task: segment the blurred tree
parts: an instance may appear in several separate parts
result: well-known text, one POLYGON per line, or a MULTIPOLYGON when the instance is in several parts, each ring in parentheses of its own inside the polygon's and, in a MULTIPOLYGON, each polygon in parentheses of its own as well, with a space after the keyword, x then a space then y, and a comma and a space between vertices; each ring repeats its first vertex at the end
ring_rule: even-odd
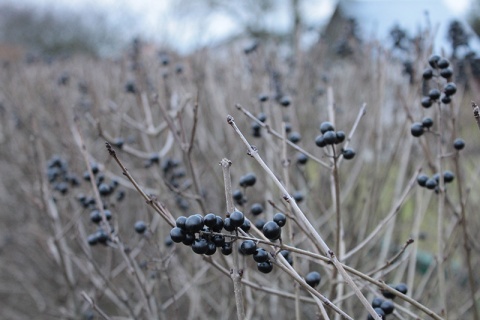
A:
POLYGON ((122 36, 119 30, 114 30, 113 26, 107 24, 102 13, 90 11, 87 15, 80 12, 69 11, 65 9, 54 11, 39 10, 34 8, 18 7, 4 3, 0 8, 0 41, 3 42, 22 45, 28 50, 38 54, 51 55, 80 53, 97 56, 109 53, 122 45, 122 36))
POLYGON ((477 36, 480 35, 480 0, 471 0, 471 7, 469 11, 469 20, 470 24, 475 32, 477 36))

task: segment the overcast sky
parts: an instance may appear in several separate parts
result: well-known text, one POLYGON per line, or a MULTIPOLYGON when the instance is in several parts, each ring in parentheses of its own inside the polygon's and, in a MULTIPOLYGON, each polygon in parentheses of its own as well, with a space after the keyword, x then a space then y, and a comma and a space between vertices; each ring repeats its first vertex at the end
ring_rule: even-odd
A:
MULTIPOLYGON (((175 46, 177 50, 186 52, 197 46, 212 43, 238 30, 238 21, 227 14, 209 12, 195 15, 196 10, 192 10, 188 19, 179 19, 178 15, 173 14, 175 10, 174 4, 178 4, 179 0, 0 0, 0 3, 4 1, 24 6, 41 6, 50 10, 53 6, 56 10, 66 7, 76 10, 88 11, 91 7, 109 14, 105 17, 110 20, 125 23, 132 23, 132 32, 140 34, 146 38, 163 41, 175 46)), ((328 18, 334 10, 336 0, 301 0, 302 12, 307 25, 318 26, 328 18)), ((291 22, 290 5, 290 0, 276 0, 279 4, 277 10, 265 18, 265 25, 274 27, 278 31, 289 30, 291 22)), ((471 0, 437 0, 445 2, 449 9, 457 14, 465 14, 471 0)), ((196 4, 195 0, 181 0, 194 8, 196 4)), ((241 0, 237 4, 241 5, 241 0)))

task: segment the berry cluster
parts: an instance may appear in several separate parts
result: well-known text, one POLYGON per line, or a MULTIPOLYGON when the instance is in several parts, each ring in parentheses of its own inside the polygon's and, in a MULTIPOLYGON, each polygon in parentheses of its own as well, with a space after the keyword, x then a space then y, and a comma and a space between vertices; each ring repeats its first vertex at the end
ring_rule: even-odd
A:
MULTIPOLYGON (((438 188, 440 179, 440 175, 441 174, 437 173, 432 176, 433 177, 428 177, 428 176, 424 174, 420 174, 417 178, 417 180, 418 184, 422 187, 426 187, 427 189, 434 190, 438 192, 438 188)), ((453 172, 446 170, 443 174, 443 178, 445 183, 449 183, 453 181, 455 177, 453 173, 453 172)))
MULTIPOLYGON (((372 306, 377 314, 385 320, 388 314, 392 314, 395 308, 394 304, 391 300, 395 299, 395 294, 385 290, 382 290, 382 294, 386 299, 380 298, 382 297, 377 297, 372 300, 372 306)), ((388 285, 403 294, 405 294, 409 291, 407 285, 403 283, 400 283, 394 286, 388 285)), ((370 315, 368 317, 369 320, 374 318, 370 315)))
MULTIPOLYGON (((315 140, 316 145, 321 148, 325 147, 328 145, 332 145, 339 144, 345 141, 346 134, 342 131, 336 131, 332 123, 327 121, 321 123, 320 127, 321 135, 317 136, 315 140)), ((347 160, 353 159, 355 156, 355 151, 350 148, 342 149, 342 153, 343 157, 347 160)))
MULTIPOLYGON (((119 184, 114 178, 108 182, 107 182, 104 174, 100 170, 98 163, 91 163, 91 169, 93 174, 95 178, 95 182, 97 186, 99 192, 102 197, 108 197, 114 194, 119 184)), ((90 207, 90 208, 95 205, 94 201, 88 197, 81 195, 77 198, 85 208, 90 207)), ((118 190, 115 197, 117 201, 122 201, 125 196, 125 190, 118 190)), ((87 169, 83 174, 84 181, 90 181, 90 175, 87 169)))
MULTIPOLYGON (((424 70, 423 75, 423 79, 427 81, 431 79, 435 76, 441 76, 449 81, 453 75, 453 71, 448 60, 437 55, 432 55, 428 60, 430 67, 424 70)), ((443 95, 438 88, 434 88, 430 89, 427 96, 423 96, 421 103, 424 108, 430 108, 434 102, 440 100, 444 104, 449 104, 451 101, 451 97, 456 93, 457 89, 455 83, 449 82, 444 85, 443 90, 443 95)))
POLYGON ((47 167, 47 178, 49 182, 53 185, 54 190, 58 191, 58 192, 63 195, 68 194, 69 186, 74 187, 78 186, 80 183, 80 181, 76 175, 68 170, 68 166, 67 162, 58 155, 54 155, 48 160, 47 167))

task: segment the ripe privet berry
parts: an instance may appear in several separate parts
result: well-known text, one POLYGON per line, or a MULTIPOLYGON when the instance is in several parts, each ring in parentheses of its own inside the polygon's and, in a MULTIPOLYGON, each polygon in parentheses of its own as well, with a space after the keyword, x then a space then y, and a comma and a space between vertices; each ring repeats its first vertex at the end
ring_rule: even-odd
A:
POLYGON ((198 238, 200 239, 195 239, 194 243, 192 245, 192 249, 195 253, 200 254, 204 254, 207 252, 208 248, 208 242, 207 240, 203 238, 198 238))
POLYGON ((218 235, 214 235, 212 239, 213 243, 218 247, 222 247, 225 243, 225 237, 222 235, 216 234, 218 235))
POLYGON ((208 242, 207 245, 207 251, 204 253, 207 255, 211 255, 215 254, 215 253, 217 249, 216 244, 212 242, 208 242))
POLYGON ((428 68, 424 70, 422 75, 423 77, 423 79, 428 80, 432 78, 433 76, 433 70, 430 68, 428 68))
POLYGON ((303 201, 304 197, 303 193, 300 191, 295 191, 292 195, 292 196, 297 203, 299 203, 303 201))
POLYGON ((303 165, 307 163, 308 159, 308 158, 305 154, 300 152, 300 153, 297 154, 296 161, 298 165, 303 165))
POLYGON ((350 148, 347 148, 342 150, 342 154, 345 160, 350 160, 354 158, 356 154, 354 150, 350 148))
POLYGON ((103 229, 99 229, 95 234, 99 243, 105 244, 108 240, 109 238, 107 234, 103 229))
POLYGON ((437 61, 437 65, 440 69, 444 69, 449 67, 449 63, 450 64, 448 60, 444 58, 441 58, 441 59, 437 61))
POLYGON ((260 94, 258 98, 260 102, 264 102, 268 101, 269 97, 267 94, 260 94))
POLYGON ((242 226, 244 222, 245 218, 243 213, 239 211, 234 211, 234 212, 230 214, 230 222, 232 226, 236 228, 242 226))
POLYGON ((375 297, 372 301, 371 305, 372 305, 373 308, 380 308, 381 304, 385 301, 383 298, 379 297, 375 297))
POLYGON ((431 89, 428 94, 431 100, 436 100, 440 97, 441 93, 438 89, 431 89))
POLYGON ((124 143, 125 142, 123 138, 119 137, 118 137, 114 139, 113 144, 115 146, 119 148, 120 150, 123 147, 124 143))
POLYGON ((291 104, 291 100, 289 96, 285 96, 280 99, 280 103, 283 107, 287 107, 291 104))
POLYGON ((226 242, 222 245, 221 249, 221 253, 224 255, 230 255, 232 252, 232 246, 231 242, 226 242))
POLYGON ((380 308, 384 311, 386 315, 393 313, 394 309, 394 303, 390 300, 384 300, 380 306, 380 308))
POLYGON ((326 121, 321 123, 320 128, 321 133, 324 134, 329 131, 333 131, 335 130, 333 124, 330 122, 326 121))
POLYGON ((428 61, 429 65, 433 68, 437 68, 437 63, 441 58, 441 57, 437 55, 433 55, 429 57, 428 61))
POLYGON ((251 229, 251 222, 247 219, 245 218, 244 222, 240 228, 244 231, 247 232, 251 229))
POLYGON ((424 117, 426 118, 423 118, 422 122, 422 126, 427 129, 432 127, 434 123, 432 118, 428 117, 424 117))
POLYGON ((280 212, 279 212, 274 215, 273 220, 279 227, 283 227, 286 223, 286 215, 280 212))
POLYGON ((233 191, 232 196, 234 200, 238 203, 242 201, 243 199, 243 194, 241 190, 237 189, 233 191))
POLYGON ((336 144, 342 143, 345 139, 346 136, 344 131, 337 131, 336 134, 336 144))
POLYGON ((261 125, 254 121, 251 124, 252 135, 255 137, 261 137, 261 125))
POLYGON ((182 242, 184 245, 189 246, 193 244, 195 240, 195 235, 192 233, 185 233, 185 237, 183 241, 182 242))
POLYGON ((424 128, 422 124, 423 123, 416 122, 412 124, 411 129, 411 133, 414 137, 418 137, 422 136, 424 132, 424 128))
POLYGON ((418 183, 421 187, 425 187, 426 185, 427 180, 428 182, 429 177, 427 175, 421 174, 417 177, 417 181, 418 183))
POLYGON ((262 213, 264 209, 263 210, 263 206, 259 203, 253 203, 250 209, 251 214, 255 216, 256 216, 262 213))
POLYGON ((98 190, 101 196, 108 196, 113 191, 111 187, 107 184, 105 183, 101 183, 98 188, 98 190))
POLYGON ((185 228, 187 232, 191 233, 195 233, 199 231, 204 227, 204 223, 203 218, 199 215, 195 214, 188 217, 185 222, 185 228))
POLYGON ((288 136, 288 140, 292 142, 293 143, 298 143, 301 139, 301 134, 297 132, 293 131, 295 132, 291 132, 288 136))
POLYGON ((444 92, 445 94, 450 96, 455 94, 457 90, 456 84, 452 82, 448 82, 444 87, 444 92))
POLYGON ((98 240, 96 233, 94 234, 90 234, 87 238, 87 240, 88 244, 92 246, 97 244, 98 240))
POLYGON ((181 216, 176 219, 176 226, 182 229, 185 229, 185 223, 187 219, 185 216, 181 216))
POLYGON ((305 280, 308 285, 314 288, 319 285, 321 280, 321 276, 320 273, 316 271, 312 271, 306 275, 305 280))
POLYGON ((223 228, 227 231, 231 232, 235 230, 235 228, 231 223, 231 219, 229 218, 225 218, 224 220, 224 224, 223 228))
MULTIPOLYGON (((393 299, 397 296, 395 294, 389 291, 385 290, 381 290, 383 296, 388 299, 393 299)), ((389 285, 389 287, 394 288, 392 285, 389 285)))
POLYGON ((216 222, 212 229, 215 232, 221 232, 221 231, 224 226, 224 221, 220 216, 216 216, 216 222))
POLYGON ((92 212, 91 210, 90 216, 90 220, 94 223, 98 223, 103 220, 102 219, 102 218, 99 210, 93 210, 92 212))
POLYGON ((408 288, 406 284, 404 283, 400 283, 395 286, 395 289, 403 294, 407 294, 408 290, 408 288))
POLYGON ((287 134, 291 132, 292 128, 292 126, 289 122, 285 122, 285 131, 287 134))
POLYGON ((149 158, 149 161, 152 163, 159 163, 160 157, 158 153, 152 153, 149 158))
POLYGON ((257 115, 257 119, 262 122, 265 122, 267 119, 267 117, 265 113, 262 112, 257 115))
POLYGON ((425 186, 426 188, 431 190, 435 189, 436 185, 437 187, 437 182, 434 178, 430 178, 426 181, 425 186))
POLYGON ((287 261, 292 267, 293 265, 293 259, 290 254, 290 251, 286 250, 282 250, 281 252, 280 250, 280 253, 287 261))
POLYGON ((455 138, 453 145, 456 150, 460 150, 464 149, 465 145, 465 141, 463 139, 459 138, 457 138, 456 140, 455 138))
POLYGON ((447 95, 443 95, 441 99, 441 101, 443 104, 447 104, 451 103, 451 97, 447 95))
POLYGON ((453 71, 452 69, 448 67, 449 68, 441 69, 440 74, 443 78, 448 79, 453 75, 453 71))
POLYGON ((262 248, 257 248, 254 254, 253 255, 253 259, 258 263, 264 262, 268 260, 268 252, 262 248))
POLYGON ((421 105, 425 108, 428 108, 432 106, 432 101, 429 96, 428 98, 427 96, 425 97, 423 97, 421 101, 421 105))
POLYGON ((320 135, 315 138, 315 142, 318 147, 322 148, 326 146, 326 143, 325 143, 323 135, 320 135))
POLYGON ((269 221, 263 226, 262 231, 265 236, 269 239, 272 240, 276 240, 280 237, 281 233, 281 229, 279 225, 275 222, 273 221, 269 221))
POLYGON ((164 245, 167 247, 171 247, 174 243, 171 238, 172 237, 168 236, 166 237, 165 237, 164 241, 164 245))
POLYGON ((264 219, 260 218, 261 219, 257 219, 254 224, 257 229, 262 230, 264 225, 265 225, 266 221, 264 219))
POLYGON ((273 269, 273 263, 272 265, 271 261, 267 260, 267 261, 259 263, 257 263, 257 269, 261 272, 266 274, 270 273, 273 269))
POLYGON ((328 145, 328 144, 332 145, 335 144, 336 140, 336 133, 333 131, 326 131, 328 132, 324 133, 323 138, 324 142, 328 145))
POLYGON ((252 240, 244 240, 240 246, 240 250, 243 254, 248 255, 252 255, 256 252, 257 246, 256 248, 256 243, 252 240))
POLYGON ((146 230, 147 227, 145 222, 141 220, 135 222, 134 227, 135 231, 139 234, 143 234, 146 230))
POLYGON ((204 225, 205 225, 210 228, 213 228, 215 226, 216 222, 216 215, 212 213, 208 213, 203 219, 204 221, 204 225))
POLYGON ((246 187, 253 186, 256 182, 256 175, 253 173, 249 173, 241 177, 239 183, 241 187, 246 187))
POLYGON ((443 172, 444 181, 445 183, 449 183, 453 181, 455 177, 453 172, 452 172, 448 170, 447 170, 443 172))
MULTIPOLYGON (((379 316, 383 319, 385 319, 385 311, 384 313, 383 309, 379 308, 374 308, 374 310, 377 314, 379 316)), ((372 316, 369 314, 367 319, 370 320, 374 320, 373 316, 372 316)))
POLYGON ((170 233, 170 237, 174 243, 179 243, 185 240, 186 236, 185 232, 180 228, 179 227, 175 227, 171 229, 170 233))

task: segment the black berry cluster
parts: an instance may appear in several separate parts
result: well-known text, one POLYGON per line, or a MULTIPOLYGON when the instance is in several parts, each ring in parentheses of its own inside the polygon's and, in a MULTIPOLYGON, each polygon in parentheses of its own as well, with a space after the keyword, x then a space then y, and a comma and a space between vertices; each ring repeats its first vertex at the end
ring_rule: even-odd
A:
MULTIPOLYGON (((424 187, 431 190, 435 190, 438 191, 438 187, 440 182, 440 175, 441 174, 437 173, 432 176, 433 177, 428 177, 428 176, 424 174, 420 174, 417 178, 417 183, 422 187, 424 187)), ((453 172, 446 170, 443 174, 444 181, 445 183, 449 183, 453 181, 455 177, 453 173, 453 172)))
POLYGON ((55 155, 47 161, 47 178, 50 184, 52 184, 53 188, 61 194, 64 195, 68 193, 70 187, 75 187, 80 185, 80 181, 77 176, 73 173, 69 171, 67 161, 59 156, 55 155))
POLYGON ((428 117, 426 117, 421 121, 423 122, 414 122, 411 126, 411 134, 415 137, 419 137, 423 135, 425 131, 429 131, 431 127, 432 127, 434 123, 432 118, 428 117))
POLYGON ((270 240, 273 241, 279 239, 281 236, 281 229, 286 223, 286 217, 284 213, 279 212, 274 215, 274 216, 272 221, 268 221, 263 225, 262 230, 263 234, 270 240))
MULTIPOLYGON (((261 130, 262 126, 256 121, 252 121, 251 126, 252 134, 253 136, 258 138, 261 137, 261 130)), ((261 112, 255 117, 261 122, 264 123, 267 119, 267 117, 265 113, 261 112)), ((268 96, 263 96, 260 98, 262 99, 266 97, 266 100, 264 101, 268 100, 268 96)))
MULTIPOLYGON (((346 137, 346 136, 344 131, 335 131, 334 125, 330 122, 326 121, 321 123, 320 127, 321 135, 317 136, 315 140, 316 145, 321 148, 325 147, 328 145, 332 145, 343 143, 346 137)), ((355 151, 350 148, 342 149, 342 153, 343 157, 347 160, 353 159, 355 156, 355 151)))
MULTIPOLYGON (((453 75, 453 71, 448 60, 437 55, 433 55, 428 59, 429 68, 425 69, 423 73, 423 80, 428 81, 435 77, 441 77, 446 79, 446 81, 450 81, 453 75)), ((441 91, 437 88, 433 88, 429 90, 428 95, 423 97, 421 101, 421 105, 425 108, 430 108, 434 102, 440 100, 444 104, 449 104, 451 101, 451 97, 456 93, 457 89, 456 84, 452 82, 448 82, 443 86, 443 90, 441 91)))
MULTIPOLYGON (((240 177, 239 182, 239 186, 243 188, 245 192, 246 188, 254 186, 257 180, 256 175, 253 173, 248 173, 240 177)), ((237 205, 244 205, 247 201, 247 199, 242 191, 238 189, 237 189, 232 192, 232 194, 233 198, 237 205)))
MULTIPOLYGON (((392 300, 395 298, 395 294, 392 293, 386 290, 382 290, 382 294, 385 298, 377 297, 373 299, 371 304, 377 314, 383 318, 381 319, 386 319, 386 316, 393 313, 395 306, 392 300)), ((394 286, 388 285, 403 294, 406 294, 408 291, 407 285, 403 283, 400 283, 394 286)), ((370 314, 367 319, 374 319, 370 314)))

